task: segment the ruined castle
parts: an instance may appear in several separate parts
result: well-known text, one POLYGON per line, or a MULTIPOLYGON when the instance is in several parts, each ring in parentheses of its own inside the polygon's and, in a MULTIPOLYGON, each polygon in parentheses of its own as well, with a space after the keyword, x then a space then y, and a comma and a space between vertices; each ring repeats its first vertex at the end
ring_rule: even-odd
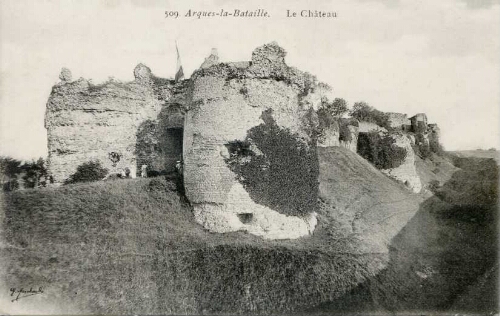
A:
MULTIPOLYGON (((47 105, 45 125, 48 132, 49 172, 56 183, 61 183, 74 173, 78 165, 96 159, 113 174, 128 169, 132 177, 139 175, 142 165, 155 172, 172 172, 178 161, 183 161, 183 178, 186 196, 193 207, 195 219, 206 228, 214 232, 246 231, 267 238, 296 238, 310 234, 315 229, 318 180, 317 146, 342 146, 356 152, 358 133, 382 129, 374 124, 348 119, 343 120, 352 137, 343 140, 337 127, 326 130, 320 139, 315 131, 318 124, 317 108, 321 101, 317 82, 314 76, 285 64, 285 51, 274 42, 253 50, 251 61, 237 62, 220 62, 214 51, 188 80, 177 81, 155 77, 147 66, 139 63, 134 70, 135 81, 124 83, 112 80, 97 86, 84 79, 72 80, 70 71, 64 68, 60 76, 61 81, 53 87, 47 105)), ((415 157, 411 145, 417 141, 404 134, 395 134, 396 146, 405 147, 408 153, 404 163, 398 168, 381 171, 405 184, 415 192, 420 192, 421 185, 415 170, 415 157)), ((418 114, 408 119, 405 114, 389 113, 391 127, 402 132, 420 130, 425 136, 425 141, 438 141, 439 131, 436 125, 428 125, 425 114, 418 114)))

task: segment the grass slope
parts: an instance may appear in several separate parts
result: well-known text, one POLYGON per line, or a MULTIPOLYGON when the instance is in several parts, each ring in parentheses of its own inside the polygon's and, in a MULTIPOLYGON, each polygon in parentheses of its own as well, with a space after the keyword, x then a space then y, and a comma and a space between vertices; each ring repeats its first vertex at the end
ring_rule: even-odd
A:
POLYGON ((418 156, 415 157, 415 164, 418 176, 421 180, 424 189, 429 189, 429 184, 436 181, 441 185, 449 181, 452 176, 458 169, 447 156, 442 156, 434 154, 431 154, 430 158, 426 159, 422 159, 418 156))
POLYGON ((268 241, 243 233, 217 234, 208 233, 194 222, 190 208, 176 192, 172 183, 160 178, 150 179, 123 180, 14 192, 2 196, 2 240, 0 251, 4 287, 43 287, 45 293, 23 299, 22 304, 11 302, 7 296, 0 297, 0 311, 29 313, 36 308, 37 313, 175 314, 186 313, 285 313, 334 300, 382 270, 390 259, 387 245, 418 209, 419 200, 400 185, 385 176, 357 155, 343 148, 319 149, 321 208, 318 212, 319 224, 313 236, 291 241, 268 241))
POLYGON ((341 237, 345 235, 358 238, 363 242, 355 247, 369 246, 374 247, 369 251, 387 251, 386 247, 394 236, 400 231, 418 210, 422 198, 413 194, 401 184, 389 178, 380 172, 367 161, 358 155, 346 149, 337 147, 319 148, 320 172, 320 191, 319 196, 323 203, 323 213, 325 217, 319 219, 324 225, 323 229, 327 231, 333 236, 341 237))
POLYGON ((435 196, 431 196, 422 203, 418 212, 396 236, 390 246, 390 262, 384 270, 341 298, 309 310, 310 314, 329 314, 334 312, 372 314, 377 313, 418 314, 491 314, 498 313, 498 224, 498 169, 493 159, 468 158, 460 163, 460 167, 440 189, 435 196))

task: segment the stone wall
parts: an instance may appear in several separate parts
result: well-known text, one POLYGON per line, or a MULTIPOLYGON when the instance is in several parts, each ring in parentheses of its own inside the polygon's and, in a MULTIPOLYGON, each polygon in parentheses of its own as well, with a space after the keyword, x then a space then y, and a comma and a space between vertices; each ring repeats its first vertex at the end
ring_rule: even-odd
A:
POLYGON ((340 139, 339 141, 340 132, 338 123, 329 126, 323 129, 321 137, 318 140, 318 146, 321 147, 329 147, 340 146, 340 139))
POLYGON ((355 119, 351 118, 351 119, 331 117, 324 117, 330 115, 318 111, 319 123, 319 129, 320 133, 318 137, 317 143, 319 147, 335 147, 342 146, 354 152, 357 152, 357 143, 359 131, 359 122, 355 119))
POLYGON ((427 132, 427 117, 425 113, 419 113, 410 118, 411 124, 411 131, 415 133, 423 133, 427 132))
POLYGON ((408 118, 406 114, 393 112, 388 112, 385 114, 387 114, 389 122, 389 126, 394 129, 406 130, 409 125, 410 127, 411 123, 411 122, 409 118, 408 118))
MULTIPOLYGON (((166 101, 174 98, 175 90, 171 82, 154 77, 148 67, 141 64, 134 69, 135 81, 124 83, 112 80, 99 85, 94 85, 89 80, 81 79, 71 82, 71 74, 68 69, 63 69, 60 77, 62 81, 54 86, 46 106, 45 125, 48 137, 48 170, 56 183, 62 183, 72 174, 76 171, 77 166, 91 160, 97 160, 112 173, 122 173, 127 167, 131 172, 131 176, 135 177, 141 162, 137 160, 138 131, 148 123, 157 124, 158 115, 162 112, 167 112, 168 105, 166 101), (120 158, 118 162, 110 160, 110 153, 116 153, 120 158)), ((152 156, 161 147, 161 143, 155 148, 151 148, 152 156)), ((159 143, 156 137, 152 143, 159 143)), ((178 120, 174 124, 179 125, 178 120)))
POLYGON ((359 129, 358 129, 360 133, 366 133, 374 131, 386 132, 388 131, 384 128, 376 124, 377 123, 363 121, 359 121, 359 129))
POLYGON ((194 207, 195 219, 206 228, 215 232, 225 232, 242 230, 267 238, 296 238, 309 234, 314 229, 316 218, 314 213, 317 194, 317 168, 316 141, 312 136, 312 129, 316 123, 310 94, 315 83, 314 78, 286 65, 284 61, 285 51, 273 43, 256 49, 252 56, 252 63, 218 64, 197 71, 192 77, 190 93, 192 97, 186 117, 184 133, 184 180, 186 195, 194 207), (309 169, 289 170, 290 174, 280 177, 279 167, 290 168, 295 165, 309 169), (293 152, 274 152, 273 148, 299 151, 300 155, 293 152), (277 189, 281 189, 276 196, 269 195, 277 189), (281 158, 289 161, 275 162, 281 158))
POLYGON ((318 121, 318 135, 317 139, 319 147, 329 147, 340 146, 340 125, 339 123, 340 119, 335 117, 325 109, 318 109, 317 113, 318 121))

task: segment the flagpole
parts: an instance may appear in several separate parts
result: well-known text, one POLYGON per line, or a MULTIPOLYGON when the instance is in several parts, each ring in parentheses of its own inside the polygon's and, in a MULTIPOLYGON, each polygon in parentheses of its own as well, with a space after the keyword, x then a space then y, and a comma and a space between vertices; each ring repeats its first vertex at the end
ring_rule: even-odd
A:
POLYGON ((175 40, 176 49, 177 55, 177 62, 176 69, 175 80, 176 82, 180 80, 184 79, 184 75, 180 57, 180 54, 178 49, 177 40, 175 40))

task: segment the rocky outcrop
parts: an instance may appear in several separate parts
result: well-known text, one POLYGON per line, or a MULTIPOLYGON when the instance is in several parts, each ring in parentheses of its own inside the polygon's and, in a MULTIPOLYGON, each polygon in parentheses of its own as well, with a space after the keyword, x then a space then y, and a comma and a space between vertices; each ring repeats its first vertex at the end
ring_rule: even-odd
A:
POLYGON ((307 98, 315 83, 312 77, 286 65, 284 61, 285 51, 273 42, 256 49, 252 55, 252 63, 247 68, 223 63, 199 70, 192 76, 191 99, 185 122, 184 137, 184 180, 186 195, 193 205, 196 220, 206 228, 215 232, 226 232, 242 230, 267 238, 297 238, 309 234, 315 227, 315 208, 317 192, 317 172, 316 141, 312 136, 312 126, 314 122, 311 112, 314 98, 307 98), (288 171, 288 177, 279 177, 288 171))
POLYGON ((417 193, 421 192, 422 186, 421 181, 417 173, 415 162, 415 154, 413 148, 412 148, 410 139, 404 135, 400 133, 395 133, 390 135, 395 141, 394 145, 405 149, 406 153, 406 156, 402 164, 395 168, 389 169, 382 169, 381 171, 385 174, 398 181, 405 184, 409 188, 414 192, 417 193))
POLYGON ((71 82, 72 80, 72 75, 71 71, 67 68, 63 67, 59 76, 59 79, 63 82, 71 82))

